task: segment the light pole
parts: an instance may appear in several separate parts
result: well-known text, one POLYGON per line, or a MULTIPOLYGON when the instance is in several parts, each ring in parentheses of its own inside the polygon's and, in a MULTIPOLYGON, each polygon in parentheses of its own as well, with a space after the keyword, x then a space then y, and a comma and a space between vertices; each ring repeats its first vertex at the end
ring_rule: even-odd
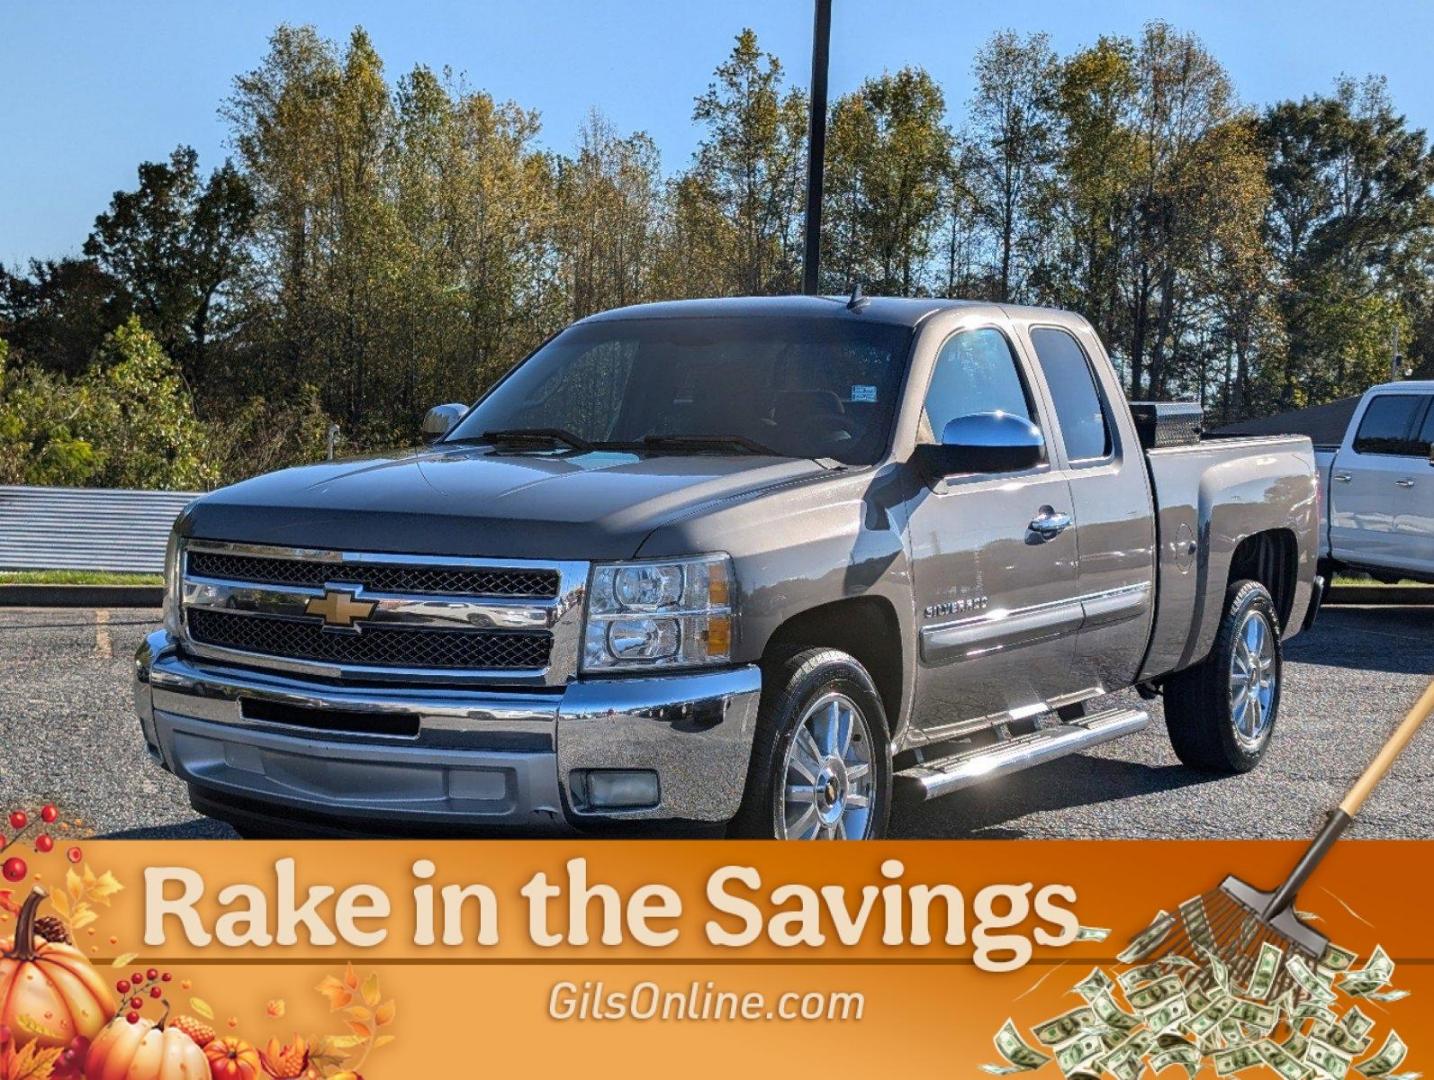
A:
POLYGON ((808 166, 803 279, 803 293, 815 296, 819 291, 819 274, 825 141, 826 136, 829 56, 832 0, 815 0, 815 4, 810 99, 808 166))

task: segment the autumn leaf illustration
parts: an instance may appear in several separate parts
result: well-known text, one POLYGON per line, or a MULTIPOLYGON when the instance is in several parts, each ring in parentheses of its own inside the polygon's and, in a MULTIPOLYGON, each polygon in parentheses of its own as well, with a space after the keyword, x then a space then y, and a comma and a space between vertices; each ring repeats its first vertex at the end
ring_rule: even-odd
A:
POLYGON ((38 1043, 30 1042, 18 1051, 11 1049, 0 1050, 0 1080, 50 1080, 64 1048, 60 1047, 41 1048, 38 1043))

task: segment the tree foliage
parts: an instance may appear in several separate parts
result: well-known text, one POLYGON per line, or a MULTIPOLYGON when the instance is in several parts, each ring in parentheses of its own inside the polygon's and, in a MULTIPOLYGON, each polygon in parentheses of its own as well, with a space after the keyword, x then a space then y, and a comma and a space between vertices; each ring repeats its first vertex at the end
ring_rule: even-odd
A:
MULTIPOLYGON (((513 363, 569 321, 606 308, 664 298, 793 292, 799 285, 804 211, 807 98, 750 29, 740 32, 692 108, 698 149, 667 173, 652 139, 591 112, 565 152, 522 104, 497 99, 449 70, 419 66, 392 76, 363 29, 336 43, 307 26, 281 26, 221 107, 235 157, 206 173, 189 147, 139 166, 134 189, 116 192, 84 243, 84 254, 0 272, 0 481, 198 487, 321 456, 332 423, 346 452, 410 441, 429 404, 475 397, 513 363)), ((1223 65, 1196 37, 1158 20, 1131 37, 1110 35, 1062 56, 1044 34, 997 33, 974 54, 971 100, 953 104, 930 74, 915 66, 871 76, 830 105, 822 286, 833 292, 934 294, 1068 307, 1086 315, 1109 346, 1133 396, 1198 397, 1217 418, 1233 418, 1350 395, 1387 376, 1396 334, 1407 370, 1434 372, 1434 159, 1425 136, 1398 113, 1382 80, 1336 80, 1330 93, 1253 109, 1239 101, 1223 65)))
POLYGON ((146 162, 139 167, 139 183, 135 192, 116 191, 107 211, 99 215, 83 250, 126 294, 165 352, 177 359, 191 386, 209 381, 209 343, 217 328, 221 334, 232 328, 231 287, 245 270, 255 203, 247 181, 229 161, 201 182, 196 151, 182 145, 173 152, 168 163, 146 162))
POLYGON ((209 486, 217 474, 179 371, 134 315, 105 338, 89 370, 74 380, 35 368, 5 371, 5 349, 0 349, 0 464, 0 481, 14 483, 192 490, 209 486))

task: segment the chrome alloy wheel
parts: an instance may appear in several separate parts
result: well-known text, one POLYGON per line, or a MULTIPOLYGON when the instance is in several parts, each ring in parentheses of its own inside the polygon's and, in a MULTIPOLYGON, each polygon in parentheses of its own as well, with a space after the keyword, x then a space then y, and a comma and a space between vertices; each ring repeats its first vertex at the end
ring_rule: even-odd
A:
POLYGON ((873 741, 862 709, 845 694, 833 692, 818 697, 803 713, 787 750, 774 809, 776 836, 785 839, 864 839, 868 834, 876 792, 876 773, 873 761, 873 741))
POLYGON ((1259 749, 1272 722, 1278 672, 1273 628, 1264 613, 1258 610, 1249 610, 1239 628, 1232 655, 1229 689, 1231 716, 1237 741, 1246 751, 1259 749))

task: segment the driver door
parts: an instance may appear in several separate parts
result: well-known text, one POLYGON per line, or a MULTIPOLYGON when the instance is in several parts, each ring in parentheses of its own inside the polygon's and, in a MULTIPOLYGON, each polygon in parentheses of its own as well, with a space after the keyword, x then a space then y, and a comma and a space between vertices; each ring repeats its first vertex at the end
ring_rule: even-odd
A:
MULTIPOLYGON (((910 507, 908 520, 922 672, 913 722, 928 739, 954 733, 991 718, 1028 716, 1078 691, 1072 648, 1084 615, 1078 597, 1078 556, 1071 493, 1064 473, 1054 467, 1048 459, 1022 472, 925 478, 910 507)), ((918 441, 935 442, 948 421, 960 416, 1001 410, 1032 420, 1043 432, 1051 430, 1004 326, 990 325, 958 331, 943 344, 934 366, 918 430, 918 441)))

